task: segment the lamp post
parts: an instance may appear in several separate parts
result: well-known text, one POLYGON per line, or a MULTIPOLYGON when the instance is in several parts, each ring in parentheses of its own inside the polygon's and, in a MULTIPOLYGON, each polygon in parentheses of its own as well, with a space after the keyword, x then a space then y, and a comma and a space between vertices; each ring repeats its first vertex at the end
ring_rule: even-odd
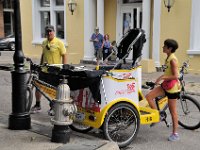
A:
POLYGON ((22 50, 21 33, 21 27, 20 8, 20 0, 13 0, 14 2, 14 17, 15 37, 15 41, 16 49, 13 57, 14 63, 14 71, 10 72, 12 73, 12 112, 9 116, 9 123, 8 128, 10 129, 17 130, 30 129, 31 125, 31 121, 30 114, 27 112, 26 107, 26 96, 27 98, 26 91, 27 87, 26 82, 27 72, 24 68, 24 55, 22 50))
POLYGON ((175 1, 176 0, 164 0, 164 4, 166 8, 167 6, 168 12, 170 12, 171 7, 174 5, 175 1))
POLYGON ((75 9, 76 9, 77 3, 76 4, 75 0, 69 0, 68 5, 69 9, 69 11, 70 9, 72 16, 75 9))

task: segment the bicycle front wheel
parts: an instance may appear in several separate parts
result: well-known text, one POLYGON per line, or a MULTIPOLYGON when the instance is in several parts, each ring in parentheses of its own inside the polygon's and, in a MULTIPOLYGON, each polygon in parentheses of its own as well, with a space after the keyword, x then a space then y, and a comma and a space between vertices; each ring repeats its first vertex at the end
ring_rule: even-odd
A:
POLYGON ((200 127, 200 105, 193 97, 186 95, 182 95, 182 96, 177 102, 177 110, 178 116, 179 122, 178 120, 179 125, 185 128, 186 129, 192 130, 197 129, 200 127))

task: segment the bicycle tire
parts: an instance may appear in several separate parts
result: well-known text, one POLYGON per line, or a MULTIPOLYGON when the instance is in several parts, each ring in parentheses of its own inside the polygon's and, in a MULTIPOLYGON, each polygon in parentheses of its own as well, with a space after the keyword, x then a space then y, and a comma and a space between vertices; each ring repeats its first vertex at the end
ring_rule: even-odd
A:
POLYGON ((29 86, 27 86, 27 91, 26 89, 27 93, 26 104, 26 111, 29 112, 31 108, 33 99, 33 91, 31 87, 29 86))
POLYGON ((178 124, 184 128, 186 129, 193 130, 198 129, 200 126, 200 105, 197 100, 192 97, 188 95, 182 95, 182 99, 179 99, 177 102, 177 106, 178 120, 179 118, 178 124), (181 106, 181 102, 182 100, 182 104, 181 106))
POLYGON ((140 124, 140 118, 138 112, 131 104, 125 103, 119 103, 110 108, 104 120, 103 129, 104 135, 107 140, 113 141, 117 143, 120 148, 127 146, 135 139, 139 130, 140 124))
POLYGON ((82 124, 77 122, 73 122, 73 124, 68 126, 74 131, 82 133, 86 133, 92 130, 94 128, 86 125, 84 125, 82 124))

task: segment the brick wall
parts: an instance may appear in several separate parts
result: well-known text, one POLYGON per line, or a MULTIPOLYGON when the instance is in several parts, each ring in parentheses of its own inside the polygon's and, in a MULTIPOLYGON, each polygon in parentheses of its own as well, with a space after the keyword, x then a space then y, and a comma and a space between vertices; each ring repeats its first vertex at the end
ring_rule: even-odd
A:
POLYGON ((0 38, 3 37, 4 37, 4 24, 3 11, 3 5, 1 1, 0 3, 0 38))

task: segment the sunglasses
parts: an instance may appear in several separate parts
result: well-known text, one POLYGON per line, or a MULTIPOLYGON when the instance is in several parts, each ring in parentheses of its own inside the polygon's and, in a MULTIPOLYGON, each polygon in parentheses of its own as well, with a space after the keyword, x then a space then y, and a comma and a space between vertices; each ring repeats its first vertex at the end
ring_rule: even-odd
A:
POLYGON ((46 30, 46 35, 47 35, 52 32, 54 31, 52 30, 46 30))
POLYGON ((47 32, 52 32, 54 30, 47 30, 47 32))

